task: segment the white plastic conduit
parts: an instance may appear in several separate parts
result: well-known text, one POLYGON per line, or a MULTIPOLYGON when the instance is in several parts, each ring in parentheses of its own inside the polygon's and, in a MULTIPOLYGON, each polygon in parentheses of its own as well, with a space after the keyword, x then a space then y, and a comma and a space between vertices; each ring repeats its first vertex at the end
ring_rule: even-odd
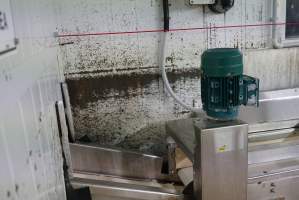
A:
POLYGON ((165 87, 166 91, 174 98, 176 102, 180 104, 180 105, 186 109, 196 113, 203 112, 202 109, 193 107, 189 105, 188 105, 184 102, 178 97, 177 96, 173 91, 169 83, 167 76, 165 67, 166 63, 166 55, 168 36, 168 32, 164 32, 162 42, 163 48, 162 46, 161 61, 161 71, 162 77, 165 87))

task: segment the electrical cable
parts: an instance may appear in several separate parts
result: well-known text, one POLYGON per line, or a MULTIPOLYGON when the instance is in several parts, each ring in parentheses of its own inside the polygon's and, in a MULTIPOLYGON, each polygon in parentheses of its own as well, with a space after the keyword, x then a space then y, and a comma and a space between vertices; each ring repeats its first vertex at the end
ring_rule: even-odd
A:
POLYGON ((161 57, 161 71, 162 77, 166 91, 170 94, 173 99, 183 107, 188 110, 198 113, 198 112, 202 112, 202 109, 198 108, 195 108, 189 105, 188 105, 181 100, 173 91, 169 83, 166 72, 165 66, 166 64, 165 57, 167 46, 167 40, 168 32, 164 32, 162 44, 163 46, 161 57))
POLYGON ((164 84, 166 90, 176 102, 186 109, 196 113, 201 112, 202 112, 202 109, 192 107, 183 102, 174 92, 171 87, 168 80, 165 67, 166 65, 166 54, 168 37, 169 27, 169 9, 168 0, 163 0, 163 4, 164 20, 164 30, 162 42, 161 62, 161 73, 164 84))
POLYGON ((169 30, 169 26, 170 28, 169 23, 170 18, 169 13, 169 1, 167 0, 163 0, 163 7, 164 23, 164 32, 168 32, 169 30))

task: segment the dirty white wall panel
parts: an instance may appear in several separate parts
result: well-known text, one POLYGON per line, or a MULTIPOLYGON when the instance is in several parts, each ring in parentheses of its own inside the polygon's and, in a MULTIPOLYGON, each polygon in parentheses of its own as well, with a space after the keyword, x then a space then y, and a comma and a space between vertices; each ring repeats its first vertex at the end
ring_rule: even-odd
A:
MULTIPOLYGON (((220 46, 216 46, 217 47, 227 47, 227 46, 244 49, 245 48, 246 34, 246 29, 244 28, 228 28, 221 31, 225 33, 224 34, 224 43, 220 40, 223 40, 223 39, 220 38, 219 43, 223 45, 220 46)), ((246 20, 246 3, 249 1, 244 1, 240 0, 242 1, 235 1, 234 9, 230 10, 230 13, 225 14, 224 17, 224 25, 229 26, 237 26, 248 23, 246 20)), ((210 12, 209 16, 211 16, 216 15, 210 12)), ((215 46, 211 46, 211 48, 215 48, 216 47, 215 46)))
MULTIPOLYGON (((173 69, 200 68, 200 56, 205 49, 219 47, 239 47, 245 52, 245 56, 253 54, 252 49, 272 48, 272 27, 270 26, 228 28, 218 29, 213 26, 227 26, 261 24, 270 23, 272 15, 272 0, 253 0, 249 1, 241 0, 236 1, 235 6, 225 14, 215 14, 206 7, 200 6, 188 6, 184 0, 170 0, 171 28, 213 27, 207 30, 180 31, 168 33, 167 65, 173 69)), ((99 36, 93 36, 69 38, 64 38, 61 42, 71 41, 75 44, 62 46, 62 62, 65 67, 65 72, 68 77, 80 77, 84 74, 91 72, 98 75, 131 73, 157 73, 160 64, 159 59, 161 52, 161 33, 142 33, 144 34, 99 36)), ((106 0, 85 2, 78 0, 61 2, 61 7, 66 8, 60 13, 61 23, 58 32, 67 33, 83 33, 127 31, 161 29, 163 25, 161 0, 143 0, 105 1, 106 0)), ((262 67, 257 74, 250 74, 261 78, 262 90, 275 89, 298 86, 299 81, 290 82, 288 77, 284 75, 282 82, 286 83, 277 88, 273 86, 271 76, 268 76, 269 68, 262 67)), ((284 62, 284 70, 294 70, 291 74, 296 74, 296 67, 287 60, 294 55, 288 51, 280 50, 275 50, 277 55, 285 54, 283 61, 271 63, 271 68, 281 68, 279 63, 284 62)), ((250 57, 245 59, 248 64, 244 67, 248 71, 255 72, 250 62, 254 62, 258 66, 268 65, 268 59, 272 58, 271 50, 266 50, 259 60, 250 57)))
MULTIPOLYGON (((246 1, 244 0, 245 6, 245 23, 246 25, 255 24, 262 24, 271 23, 272 13, 273 6, 272 8, 273 1, 271 0, 254 0, 246 1)), ((246 27, 245 30, 245 44, 247 49, 256 49, 263 48, 272 47, 272 27, 270 26, 261 26, 257 27, 246 27)))
POLYGON ((298 48, 286 48, 278 50, 272 49, 264 49, 260 50, 248 51, 245 54, 245 66, 246 64, 245 72, 246 74, 253 75, 259 77, 261 81, 260 84, 262 90, 268 90, 283 89, 292 87, 299 86, 299 79, 298 81, 299 73, 299 55, 298 48), (260 61, 264 60, 264 62, 260 61))
MULTIPOLYGON (((235 2, 235 6, 228 12, 224 14, 216 14, 211 11, 205 6, 190 6, 183 0, 170 0, 170 14, 171 18, 170 23, 172 29, 188 28, 211 27, 206 30, 178 31, 169 33, 169 43, 166 54, 173 67, 177 69, 186 68, 196 68, 200 67, 200 56, 203 51, 208 48, 223 47, 238 47, 245 51, 249 49, 271 48, 272 26, 220 28, 213 28, 213 27, 225 26, 248 25, 270 23, 272 15, 272 0, 239 0, 235 2)), ((142 33, 140 34, 134 34, 95 36, 71 37, 61 39, 61 42, 74 42, 74 44, 66 45, 61 48, 62 52, 62 59, 65 66, 65 73, 68 75, 74 75, 90 72, 95 72, 103 75, 108 74, 117 74, 133 72, 142 73, 157 72, 159 64, 159 57, 161 50, 161 37, 162 33, 142 33)), ((60 22, 58 29, 59 33, 86 33, 119 32, 142 30, 154 30, 163 28, 162 4, 162 0, 124 0, 120 1, 112 0, 92 0, 87 2, 82 0, 76 0, 72 1, 61 1, 60 22)), ((259 62, 265 62, 265 58, 259 62)))
MULTIPOLYGON (((158 58, 156 53, 159 49, 158 42, 160 38, 160 34, 156 33, 148 33, 150 34, 138 35, 113 36, 78 38, 74 39, 75 44, 65 46, 65 52, 63 48, 63 58, 70 73, 94 71, 101 72, 120 72, 147 67, 157 67, 158 63, 158 58)), ((67 33, 80 32, 110 32, 127 31, 149 29, 156 29, 162 27, 160 1, 119 1, 115 0, 89 1, 90 2, 80 1, 62 1, 61 6, 63 9, 61 13, 61 25, 58 31, 67 33), (147 6, 147 2, 152 4, 147 6)))
MULTIPOLYGON (((153 153, 157 155, 163 155, 166 147, 164 144, 165 138, 164 122, 172 119, 189 116, 188 112, 180 106, 165 92, 162 80, 157 75, 133 75, 135 76, 91 78, 76 80, 68 80, 73 108, 77 139, 87 134, 92 141, 97 141, 104 145, 111 145, 133 150, 138 150, 148 153, 153 153)), ((170 80, 177 95, 188 103, 192 103, 193 100, 200 104, 200 85, 199 76, 187 74, 171 75, 170 80)))
POLYGON ((17 50, 0 56, 0 90, 1 92, 0 105, 0 200, 61 200, 65 199, 65 194, 60 143, 54 104, 57 100, 61 99, 59 84, 60 81, 57 60, 57 43, 53 36, 56 26, 56 9, 54 1, 47 1, 31 0, 25 1, 11 0, 12 13, 16 35, 19 40, 17 50))
MULTIPOLYGON (((78 137, 87 134, 95 141, 105 144, 117 145, 140 150, 155 148, 152 152, 161 153, 161 149, 156 144, 162 141, 165 134, 163 121, 184 117, 189 114, 177 105, 165 92, 163 88, 163 83, 159 77, 162 33, 142 33, 140 34, 106 35, 98 36, 71 37, 61 38, 61 43, 74 42, 61 47, 60 61, 64 67, 69 83, 78 137)), ((207 6, 189 6, 185 0, 170 0, 170 29, 211 27, 205 30, 177 31, 168 33, 168 47, 166 53, 167 67, 171 80, 171 84, 179 96, 189 104, 200 102, 200 81, 198 77, 202 52, 208 48, 223 47, 238 47, 244 52, 245 72, 261 79, 261 90, 269 90, 287 88, 299 86, 299 64, 297 48, 273 50, 272 45, 272 26, 218 28, 214 27, 262 24, 270 23, 272 15, 272 0, 236 0, 234 7, 225 14, 216 14, 210 11, 207 6)), ((58 33, 84 33, 115 32, 163 29, 162 0, 66 0, 59 2, 61 9, 59 13, 60 23, 58 27, 58 33)))

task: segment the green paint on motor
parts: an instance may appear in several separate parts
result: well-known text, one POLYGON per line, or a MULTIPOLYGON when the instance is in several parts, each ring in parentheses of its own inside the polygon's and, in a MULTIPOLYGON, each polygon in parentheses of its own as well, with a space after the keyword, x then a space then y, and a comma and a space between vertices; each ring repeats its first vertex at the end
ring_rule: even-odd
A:
POLYGON ((232 48, 219 48, 215 49, 209 49, 202 54, 202 60, 201 69, 202 73, 201 82, 201 94, 204 112, 206 110, 207 115, 213 118, 221 120, 230 120, 235 119, 238 115, 238 110, 240 105, 258 105, 259 94, 259 80, 255 78, 243 75, 243 55, 238 49, 232 48))

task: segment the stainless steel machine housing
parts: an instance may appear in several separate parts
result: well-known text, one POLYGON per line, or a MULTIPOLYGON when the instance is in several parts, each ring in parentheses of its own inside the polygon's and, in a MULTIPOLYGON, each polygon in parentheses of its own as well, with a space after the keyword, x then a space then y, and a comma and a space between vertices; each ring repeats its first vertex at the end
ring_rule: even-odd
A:
POLYGON ((260 108, 242 108, 240 118, 243 122, 239 121, 225 122, 214 122, 202 117, 198 118, 178 120, 167 123, 167 133, 173 138, 177 145, 193 163, 194 177, 194 188, 196 199, 208 200, 219 199, 227 199, 270 200, 299 200, 299 194, 298 186, 299 180, 299 130, 297 129, 299 122, 299 93, 298 89, 288 89, 279 91, 261 93, 260 108))

